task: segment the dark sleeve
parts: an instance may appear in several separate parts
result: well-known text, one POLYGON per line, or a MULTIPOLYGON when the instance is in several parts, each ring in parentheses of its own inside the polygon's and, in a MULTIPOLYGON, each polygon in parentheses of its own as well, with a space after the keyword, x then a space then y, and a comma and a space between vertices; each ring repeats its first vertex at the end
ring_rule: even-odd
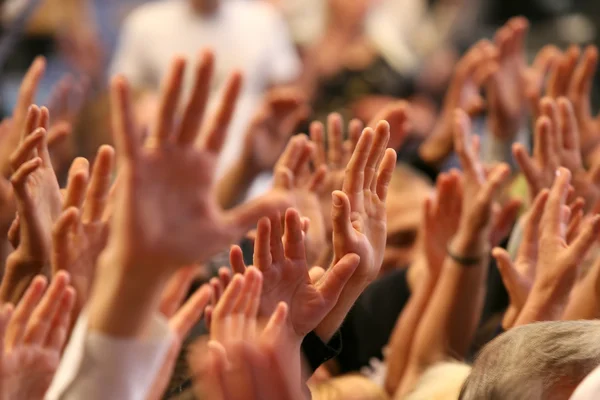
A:
POLYGON ((340 331, 337 331, 328 343, 324 343, 314 332, 310 332, 304 339, 302 343, 302 351, 310 366, 312 372, 313 372, 324 363, 340 354, 342 350, 342 337, 340 331))
POLYGON ((407 281, 407 269, 391 271, 371 284, 359 298, 349 313, 340 330, 344 340, 344 345, 340 354, 337 358, 341 373, 359 371, 361 367, 369 365, 370 359, 374 357, 382 359, 382 350, 387 344, 397 319, 410 296, 410 291, 407 281))

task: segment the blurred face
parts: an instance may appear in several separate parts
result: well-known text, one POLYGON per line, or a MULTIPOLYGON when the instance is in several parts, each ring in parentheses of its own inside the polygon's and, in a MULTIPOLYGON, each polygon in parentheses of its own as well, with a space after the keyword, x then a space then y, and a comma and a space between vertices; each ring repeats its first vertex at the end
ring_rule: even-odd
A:
POLYGON ((329 0, 329 15, 333 16, 337 20, 343 22, 344 25, 349 26, 355 26, 362 25, 367 15, 367 13, 372 6, 380 2, 380 0, 329 0))
POLYGON ((194 10, 201 14, 211 14, 217 11, 220 4, 221 0, 190 0, 191 3, 194 10))

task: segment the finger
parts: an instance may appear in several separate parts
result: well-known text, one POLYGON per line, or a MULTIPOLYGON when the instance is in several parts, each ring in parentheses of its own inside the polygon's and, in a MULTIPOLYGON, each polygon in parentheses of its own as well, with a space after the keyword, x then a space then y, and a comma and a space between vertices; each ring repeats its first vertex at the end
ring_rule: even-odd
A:
POLYGON ((263 332, 263 336, 266 337, 275 339, 278 338, 282 331, 289 312, 289 308, 285 302, 280 302, 271 316, 263 332))
POLYGON ((527 151, 523 145, 519 143, 515 143, 512 148, 515 159, 520 168, 524 175, 529 187, 532 197, 536 195, 539 182, 538 181, 538 172, 533 160, 529 155, 527 151))
POLYGON ((194 292, 194 293, 175 314, 169 321, 169 325, 171 328, 179 337, 184 338, 188 335, 194 325, 199 321, 203 311, 207 305, 211 297, 212 291, 210 286, 206 285, 203 285, 194 292))
POLYGON ((311 192, 315 193, 319 193, 324 190, 324 184, 327 176, 328 168, 324 165, 320 165, 315 172, 312 178, 308 188, 311 192))
POLYGON ((390 135, 390 126, 385 120, 378 123, 376 128, 374 141, 367 162, 364 175, 364 189, 370 189, 372 185, 377 169, 379 166, 378 164, 382 158, 385 151, 386 150, 390 135))
POLYGON ((360 136, 364 128, 364 124, 360 120, 356 119, 354 119, 350 121, 349 128, 349 136, 351 144, 352 144, 351 151, 352 152, 356 146, 358 142, 360 136))
POLYGON ((360 261, 360 256, 350 253, 345 255, 330 269, 325 274, 319 282, 318 289, 326 303, 332 307, 336 304, 338 299, 346 284, 352 276, 358 266, 360 261))
POLYGON ((185 109, 178 136, 178 142, 182 145, 186 145, 195 142, 200 129, 200 124, 203 119, 210 92, 210 84, 214 67, 214 54, 210 51, 204 51, 200 57, 200 61, 196 64, 195 79, 191 96, 185 109))
POLYGON ((469 117, 464 111, 457 109, 455 112, 453 128, 454 136, 454 142, 455 150, 459 157, 462 166, 466 174, 468 174, 475 180, 480 183, 484 181, 483 172, 471 146, 471 123, 469 117))
POLYGON ((537 119, 536 125, 535 138, 539 145, 534 147, 534 158, 537 159, 539 164, 545 167, 553 165, 552 161, 556 159, 557 155, 553 152, 552 145, 552 138, 554 131, 550 119, 544 116, 537 119))
MULTIPOLYGON (((27 111, 26 117, 23 128, 20 133, 21 140, 20 141, 21 143, 30 135, 36 131, 36 129, 40 128, 44 129, 44 127, 40 125, 41 109, 35 105, 30 105, 27 111)), ((35 154, 30 154, 27 158, 31 158, 35 154)))
POLYGON ((0 357, 4 360, 4 352, 7 334, 7 330, 14 310, 14 306, 9 303, 4 303, 0 308, 0 357))
POLYGON ((337 113, 331 113, 327 119, 327 131, 328 153, 329 164, 335 166, 340 166, 342 161, 342 152, 343 130, 342 116, 337 113))
POLYGON ((244 312, 250 323, 247 327, 246 335, 253 334, 259 309, 263 284, 263 277, 260 271, 254 267, 249 267, 245 273, 248 278, 253 277, 249 280, 251 284, 249 289, 250 295, 248 299, 244 304, 245 308, 244 312))
POLYGON ((204 148, 213 153, 220 154, 223 145, 226 139, 228 129, 234 113, 236 104, 241 90, 242 82, 242 75, 238 72, 234 72, 230 77, 225 87, 224 93, 221 98, 221 102, 206 131, 202 133, 202 143, 204 148))
POLYGON ((28 110, 28 109, 33 102, 36 95, 39 84, 44 74, 46 63, 44 57, 38 56, 33 62, 24 77, 22 81, 13 114, 13 122, 18 128, 24 123, 28 110))
MULTIPOLYGON (((37 146, 37 150, 39 157, 43 160, 43 165, 48 167, 52 167, 52 163, 48 148, 48 135, 46 134, 41 142, 37 146)), ((40 112, 40 118, 39 123, 40 127, 44 128, 46 132, 48 132, 49 126, 49 110, 45 107, 41 107, 40 112)))
POLYGON ((109 197, 114 166, 115 153, 113 147, 104 145, 99 148, 92 171, 90 184, 86 196, 82 219, 85 223, 94 222, 101 220, 105 212, 109 197))
POLYGON ((245 265, 243 257, 243 253, 240 247, 236 245, 233 245, 230 250, 230 264, 232 269, 235 274, 244 274, 246 269, 246 265, 245 265))
POLYGON ((519 249, 519 255, 528 259, 532 259, 537 255, 538 237, 539 226, 548 199, 549 193, 549 189, 543 189, 536 197, 531 209, 524 228, 523 236, 523 240, 519 249), (536 254, 531 253, 536 250, 536 254))
POLYGON ((350 202, 347 195, 341 191, 334 191, 332 194, 332 218, 334 235, 339 235, 345 238, 351 238, 354 234, 354 229, 351 222, 351 211, 350 202))
POLYGON ((561 167, 556 173, 556 177, 551 189, 545 210, 542 219, 542 232, 549 235, 560 235, 566 233, 562 231, 562 215, 561 210, 563 205, 565 205, 571 180, 571 174, 569 170, 561 167))
POLYGON ((220 269, 219 267, 218 273, 219 279, 224 288, 226 288, 229 284, 231 280, 232 276, 231 271, 229 268, 225 267, 221 267, 220 269))
POLYGON ((523 293, 523 291, 519 284, 520 278, 519 274, 513 264, 507 251, 501 248, 497 247, 492 252, 493 257, 494 257, 504 285, 509 295, 510 300, 510 304, 517 308, 519 312, 522 308, 528 293, 523 293))
POLYGON ((309 273, 310 281, 314 284, 316 284, 324 275, 326 271, 323 268, 319 266, 315 266, 309 269, 309 273))
POLYGON ((214 277, 209 280, 209 284, 211 287, 212 292, 211 295, 211 303, 213 306, 217 304, 222 296, 223 293, 226 288, 218 278, 214 277))
POLYGON ((10 163, 13 170, 14 171, 18 170, 24 163, 31 160, 31 156, 36 153, 33 152, 37 147, 43 140, 44 136, 47 132, 42 128, 37 128, 31 135, 27 136, 24 140, 15 151, 11 154, 10 159, 10 163))
POLYGON ((294 187, 294 172, 298 167, 300 160, 305 149, 306 139, 301 135, 296 135, 290 139, 284 151, 277 162, 275 168, 274 187, 290 190, 294 187))
POLYGON ((25 331, 23 339, 23 343, 30 345, 42 345, 46 340, 51 327, 51 323, 54 319, 57 312, 59 311, 63 295, 67 288, 70 279, 68 274, 64 271, 59 271, 54 277, 48 289, 39 303, 32 312, 25 331))
POLYGON ((493 243, 493 245, 499 245, 509 235, 512 230, 521 208, 522 202, 518 199, 511 199, 501 209, 493 228, 495 232, 495 236, 497 239, 497 243, 493 243))
POLYGON ((213 312, 212 321, 213 325, 218 322, 221 322, 222 319, 230 314, 233 310, 238 298, 239 298, 244 284, 244 279, 242 275, 236 274, 233 278, 229 286, 225 290, 222 297, 214 308, 213 312))
POLYGON ((71 286, 67 286, 62 295, 59 307, 53 318, 49 332, 48 332, 44 347, 56 350, 56 351, 61 352, 68 338, 68 334, 70 325, 72 312, 75 305, 76 295, 75 289, 71 286))
POLYGON ((563 97, 558 99, 558 107, 560 115, 560 128, 564 149, 580 151, 579 134, 576 118, 573 107, 570 101, 563 97))
POLYGON ((13 187, 15 193, 20 201, 24 203, 27 207, 32 206, 31 198, 27 192, 25 185, 28 177, 39 168, 42 164, 42 160, 38 157, 28 161, 21 166, 11 177, 11 183, 13 187))
POLYGON ((32 314, 39 303, 47 286, 47 279, 40 275, 34 278, 19 303, 15 309, 6 338, 5 349, 11 349, 23 341, 23 337, 29 320, 32 314))
POLYGON ((582 101, 588 101, 592 88, 594 76, 597 70, 598 56, 598 50, 596 46, 589 45, 586 49, 581 61, 577 66, 574 73, 569 90, 569 97, 574 103, 578 104, 582 101))
POLYGON ((386 201, 389 186, 393 176, 393 172, 395 168, 396 164, 396 158, 397 156, 395 150, 388 148, 385 152, 383 159, 379 167, 376 183, 376 193, 379 198, 382 202, 386 201))
POLYGON ((566 240, 568 244, 571 244, 579 234, 580 230, 580 225, 583 219, 584 214, 583 210, 575 210, 571 209, 571 213, 572 217, 570 221, 567 229, 566 240))
POLYGON ((162 294, 159 306, 160 313, 168 319, 172 317, 180 306, 188 292, 195 275, 195 271, 193 267, 186 267, 178 270, 176 272, 169 280, 162 294))
POLYGON ((487 204, 491 204, 492 200, 498 193, 503 184, 510 175, 510 168, 505 164, 499 164, 492 172, 488 180, 485 184, 482 190, 482 196, 483 202, 487 204))
POLYGON ((375 137, 374 131, 370 128, 365 128, 347 166, 343 183, 343 191, 352 194, 360 193, 363 191, 365 180, 365 168, 369 159, 369 158, 375 137))
POLYGON ((277 214, 270 218, 270 251, 272 259, 274 263, 280 264, 284 262, 284 249, 282 240, 283 236, 282 227, 282 223, 283 221, 280 214, 276 213, 277 214))
POLYGON ((302 231, 302 225, 299 213, 294 209, 288 209, 285 214, 285 223, 283 241, 284 251, 285 257, 292 260, 306 262, 306 256, 304 238, 302 231))
POLYGON ((54 270, 68 270, 72 267, 70 264, 71 260, 68 255, 70 254, 70 247, 72 243, 70 239, 69 233, 77 230, 77 226, 79 222, 79 210, 75 207, 69 207, 68 209, 64 210, 54 224, 52 232, 52 246, 53 250, 52 255, 52 266, 54 270))
POLYGON ((316 150, 314 154, 314 160, 315 166, 319 166, 327 164, 327 159, 326 155, 324 137, 324 129, 322 123, 316 121, 311 124, 309 130, 311 141, 315 144, 316 150))
POLYGON ((310 170, 309 165, 314 149, 313 145, 304 138, 304 135, 298 135, 303 138, 302 141, 302 151, 296 165, 292 165, 292 172, 295 178, 295 183, 297 186, 299 178, 304 174, 308 174, 310 170))
POLYGON ((110 101, 111 123, 117 154, 121 159, 132 161, 138 158, 138 152, 139 140, 136 134, 137 130, 135 129, 129 87, 126 81, 123 77, 117 76, 111 81, 110 101))
POLYGON ((560 125, 560 116, 557 104, 555 100, 549 97, 544 97, 540 103, 540 107, 541 115, 548 117, 551 123, 552 129, 552 135, 550 135, 549 140, 552 150, 552 154, 559 155, 562 150, 564 146, 564 143, 561 129, 559 129, 560 125))
POLYGON ((179 56, 173 59, 170 65, 169 71, 167 76, 163 82, 160 96, 160 100, 154 129, 147 141, 147 145, 153 147, 162 146, 174 138, 171 137, 180 96, 181 94, 184 75, 186 67, 186 61, 183 57, 179 56))
POLYGON ((270 238, 271 236, 271 227, 270 220, 266 217, 259 220, 257 227, 257 233, 254 248, 253 263, 259 270, 264 271, 271 267, 273 260, 271 254, 270 238))
POLYGON ((81 208, 85 197, 89 176, 89 164, 88 160, 82 157, 77 157, 72 163, 68 175, 68 179, 65 198, 63 204, 63 211, 70 207, 81 208))

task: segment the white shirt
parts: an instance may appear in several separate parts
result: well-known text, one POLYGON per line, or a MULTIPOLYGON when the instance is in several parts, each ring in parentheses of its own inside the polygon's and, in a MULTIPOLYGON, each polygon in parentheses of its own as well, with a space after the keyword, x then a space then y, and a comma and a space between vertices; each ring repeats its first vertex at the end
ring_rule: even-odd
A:
POLYGON ((575 391, 572 395, 569 400, 596 400, 600 398, 600 367, 598 367, 587 376, 579 385, 575 391))
POLYGON ((157 315, 153 318, 147 337, 139 339, 125 339, 112 337, 89 330, 87 315, 84 311, 79 317, 52 383, 44 399, 49 400, 105 400, 109 399, 130 400, 145 400, 163 363, 172 342, 172 334, 167 321, 162 315, 157 315))
MULTIPOLYGON (((288 83, 297 78, 301 71, 301 63, 296 53, 284 20, 272 6, 261 1, 223 1, 215 14, 208 16, 200 15, 192 10, 188 0, 164 0, 139 6, 126 19, 112 67, 110 72, 124 74, 132 85, 158 89, 160 81, 166 74, 174 56, 180 55, 194 61, 203 49, 211 48, 215 53, 215 68, 211 90, 211 104, 213 108, 230 73, 237 69, 244 73, 244 85, 221 158, 219 173, 223 172, 239 155, 241 141, 247 126, 268 87, 272 85, 288 83)), ((192 69, 188 68, 184 84, 189 89, 193 81, 192 69)))

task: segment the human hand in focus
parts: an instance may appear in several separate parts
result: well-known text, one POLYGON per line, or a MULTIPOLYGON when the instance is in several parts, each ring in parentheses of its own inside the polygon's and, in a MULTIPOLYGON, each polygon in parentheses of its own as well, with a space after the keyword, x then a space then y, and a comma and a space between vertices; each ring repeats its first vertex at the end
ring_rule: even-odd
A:
MULTIPOLYGON (((299 213, 293 209, 288 209, 285 215, 283 236, 279 218, 270 219, 264 218, 259 221, 254 252, 254 266, 262 272, 264 284, 258 313, 265 317, 271 315, 279 302, 285 302, 289 308, 290 335, 300 343, 307 334, 314 330, 335 305, 341 292, 359 264, 359 258, 354 254, 348 254, 328 270, 316 281, 312 281, 309 275, 310 266, 307 261, 305 249, 305 238, 299 213)), ((231 252, 232 269, 237 273, 243 273, 246 269, 243 262, 241 250, 234 246, 231 252)))
POLYGON ((160 312, 164 317, 169 319, 169 326, 174 335, 169 349, 161 368, 158 372, 148 396, 146 400, 159 400, 163 398, 171 378, 184 341, 194 326, 200 319, 205 308, 211 297, 212 291, 209 285, 204 285, 199 288, 183 303, 195 275, 195 267, 183 267, 172 276, 163 292, 160 304, 160 312))
POLYGON ((309 110, 300 92, 287 88, 285 89, 274 89, 266 95, 262 105, 251 122, 245 138, 242 157, 249 168, 257 174, 266 171, 272 170, 298 124, 308 116, 309 110))
POLYGON ((51 382, 58 367, 63 347, 67 339, 71 312, 75 297, 75 291, 69 284, 69 275, 63 272, 56 276, 49 287, 45 277, 39 276, 32 281, 23 298, 14 311, 12 304, 4 304, 0 310, 0 335, 2 346, 0 350, 0 391, 3 399, 42 399, 51 382))
POLYGON ((498 68, 489 81, 486 87, 488 98, 488 121, 490 130, 496 137, 508 141, 513 140, 525 118, 524 109, 526 97, 523 89, 526 76, 527 66, 525 58, 525 39, 529 25, 527 20, 522 17, 513 17, 504 26, 497 31, 494 40, 498 54, 498 68))
POLYGON ((294 361, 289 359, 290 349, 294 347, 288 344, 287 330, 288 308, 285 303, 279 303, 266 324, 257 317, 261 294, 262 279, 259 271, 253 267, 247 269, 244 275, 237 274, 225 290, 214 311, 214 321, 208 346, 200 342, 190 353, 189 363, 196 379, 194 383, 197 395, 204 397, 232 400, 261 399, 281 399, 290 400, 303 399, 299 378, 299 348, 291 351, 298 354, 294 361))
POLYGON ((597 214, 584 222, 578 234, 571 243, 567 243, 566 238, 570 212, 566 202, 570 186, 571 174, 567 168, 561 168, 557 171, 555 181, 552 186, 540 221, 538 248, 543 250, 538 253, 538 264, 545 267, 536 269, 535 278, 530 294, 518 319, 516 325, 524 324, 540 320, 554 319, 560 316, 578 274, 578 268, 593 244, 597 240, 600 218, 597 214))
POLYGON ((97 259, 106 244, 108 237, 108 227, 111 211, 109 205, 114 192, 111 188, 112 175, 114 167, 114 149, 106 144, 100 148, 97 153, 88 186, 89 164, 85 158, 77 158, 73 163, 70 171, 63 212, 54 225, 53 233, 51 263, 54 275, 61 270, 69 272, 75 289, 77 293, 77 303, 74 309, 75 313, 79 313, 87 301, 94 277, 97 259))
POLYGON ((421 146, 419 150, 421 156, 427 163, 436 164, 444 160, 453 148, 453 129, 454 113, 456 109, 462 109, 470 115, 475 115, 481 112, 485 107, 484 101, 479 92, 481 88, 485 87, 498 68, 497 59, 497 50, 493 44, 486 40, 481 40, 474 45, 460 60, 456 65, 451 81, 445 96, 440 116, 434 130, 421 146))
POLYGON ((113 128, 120 171, 119 182, 107 255, 116 255, 126 265, 146 266, 144 274, 155 273, 157 277, 171 272, 172 268, 204 260, 243 236, 259 218, 285 206, 285 199, 271 194, 227 211, 222 210, 217 203, 214 192, 214 174, 219 154, 225 139, 225 130, 232 116, 234 103, 240 89, 241 77, 236 72, 229 80, 219 107, 212 121, 204 127, 199 145, 194 145, 207 101, 213 60, 211 53, 205 53, 196 67, 193 89, 180 123, 174 127, 175 113, 182 88, 185 60, 176 57, 164 85, 156 123, 144 147, 142 147, 132 120, 128 86, 122 78, 116 78, 112 84, 112 102, 113 128))

